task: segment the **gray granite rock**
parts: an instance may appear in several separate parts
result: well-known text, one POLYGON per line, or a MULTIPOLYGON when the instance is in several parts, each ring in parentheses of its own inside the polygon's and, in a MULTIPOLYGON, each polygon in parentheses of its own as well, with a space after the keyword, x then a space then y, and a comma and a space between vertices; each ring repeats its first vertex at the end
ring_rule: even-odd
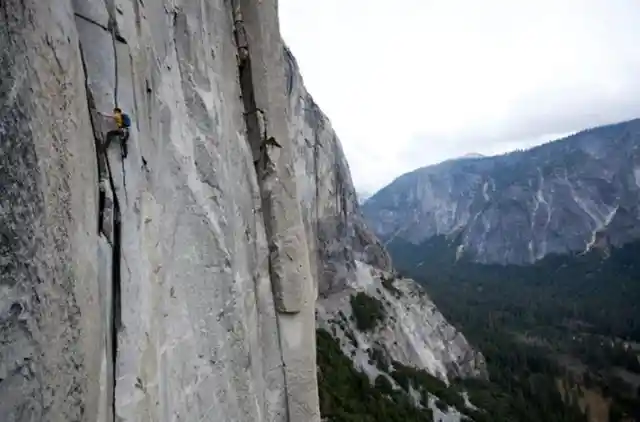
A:
POLYGON ((178 2, 127 0, 11 0, 0 5, 0 270, 0 420, 11 422, 42 421, 233 421, 296 422, 319 421, 315 352, 315 303, 318 295, 338 291, 357 278, 357 259, 390 271, 390 258, 360 216, 345 157, 330 124, 307 93, 294 60, 280 39, 276 1, 185 0, 178 2), (125 158, 119 136, 105 147, 106 133, 115 128, 112 120, 104 115, 119 105, 132 119, 125 158), (243 37, 240 52, 234 37, 241 24, 243 37))
POLYGON ((104 334, 98 284, 98 195, 94 144, 90 125, 77 37, 70 2, 45 2, 25 0, 2 2, 0 16, 0 202, 0 421, 90 421, 98 412, 99 380, 104 334))
POLYGON ((349 168, 341 144, 328 119, 320 109, 304 86, 297 63, 287 47, 283 51, 285 66, 285 88, 288 98, 289 135, 294 141, 294 169, 298 183, 298 196, 302 205, 302 213, 309 242, 312 266, 316 271, 317 289, 322 296, 341 291, 356 277, 356 259, 385 270, 392 270, 391 259, 382 245, 367 227, 361 215, 349 168))
POLYGON ((319 326, 334 334, 346 356, 351 356, 357 367, 367 373, 372 382, 380 372, 390 372, 386 369, 369 364, 370 349, 377 348, 387 357, 404 364, 423 369, 446 382, 455 377, 487 377, 486 363, 483 356, 471 348, 463 334, 448 323, 424 290, 411 279, 395 279, 392 274, 382 271, 362 262, 358 261, 356 279, 345 289, 339 293, 332 294, 318 301, 317 308, 319 326), (367 332, 359 331, 352 319, 353 314, 350 297, 360 291, 380 302, 384 320, 372 330, 367 332), (393 283, 384 285, 385 280, 393 283), (356 345, 350 338, 356 338, 356 345))

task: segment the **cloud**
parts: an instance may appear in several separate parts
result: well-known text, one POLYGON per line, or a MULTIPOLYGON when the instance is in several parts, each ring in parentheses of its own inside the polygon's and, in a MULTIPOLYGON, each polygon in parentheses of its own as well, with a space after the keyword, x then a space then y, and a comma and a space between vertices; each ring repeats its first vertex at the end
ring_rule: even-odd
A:
POLYGON ((377 0, 280 0, 280 16, 283 35, 297 59, 307 87, 325 113, 329 116, 343 144, 357 189, 375 191, 403 173, 415 168, 473 152, 492 154, 535 145, 576 130, 640 116, 640 3, 634 0, 539 0, 535 2, 515 2, 511 0, 399 0, 392 2, 377 0))

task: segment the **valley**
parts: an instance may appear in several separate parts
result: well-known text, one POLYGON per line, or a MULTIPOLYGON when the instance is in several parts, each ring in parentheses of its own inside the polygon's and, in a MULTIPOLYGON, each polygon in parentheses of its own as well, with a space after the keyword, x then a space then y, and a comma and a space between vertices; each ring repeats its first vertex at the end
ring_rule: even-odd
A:
POLYGON ((532 148, 489 157, 469 157, 449 160, 403 174, 363 203, 362 211, 369 226, 387 248, 400 274, 420 282, 443 314, 486 358, 490 381, 463 381, 473 403, 486 410, 498 421, 568 421, 611 422, 640 420, 640 211, 640 119, 636 119, 582 130, 567 137, 532 148))
POLYGON ((640 268, 640 241, 606 251, 596 250, 586 254, 549 256, 530 266, 485 265, 458 259, 454 240, 438 236, 417 245, 397 239, 387 245, 397 267, 406 275, 414 278, 425 286, 431 297, 449 321, 466 334, 472 344, 480 349, 487 359, 491 382, 484 385, 475 382, 476 404, 482 404, 487 409, 494 405, 490 401, 502 395, 504 420, 531 421, 538 420, 608 422, 640 420, 640 352, 637 345, 640 340, 640 268), (484 395, 489 402, 480 401, 484 395))

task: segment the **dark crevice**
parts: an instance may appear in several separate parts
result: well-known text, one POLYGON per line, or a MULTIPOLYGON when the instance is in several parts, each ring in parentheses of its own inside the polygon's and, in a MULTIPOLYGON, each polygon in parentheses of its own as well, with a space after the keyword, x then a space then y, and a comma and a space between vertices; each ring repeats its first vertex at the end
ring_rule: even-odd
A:
MULTIPOLYGON (((269 164, 264 141, 266 137, 266 117, 263 111, 257 108, 255 96, 251 66, 251 59, 247 45, 242 21, 238 20, 238 16, 234 16, 234 32, 238 49, 238 65, 239 77, 244 109, 244 117, 247 130, 247 135, 250 145, 261 195, 261 207, 265 230, 269 246, 269 271, 272 275, 272 250, 271 241, 273 235, 270 223, 272 217, 271 205, 267 195, 264 191, 262 182, 271 170, 269 164), (260 166, 261 161, 264 165, 260 166), (263 126, 261 131, 261 122, 263 126)), ((234 3, 234 11, 238 10, 234 3)))
POLYGON ((295 59, 292 54, 290 50, 285 45, 283 49, 284 54, 286 69, 285 75, 286 77, 286 93, 289 98, 293 91, 294 74, 296 70, 295 59))
MULTIPOLYGON (((245 124, 247 129, 247 135, 251 149, 254 163, 259 180, 259 185, 262 186, 260 181, 264 179, 265 174, 268 170, 266 151, 263 144, 266 139, 266 117, 263 111, 257 107, 254 90, 251 63, 251 59, 246 41, 246 34, 244 33, 243 22, 238 20, 238 16, 234 16, 234 33, 238 50, 238 65, 239 79, 243 103, 245 124), (262 169, 259 165, 261 161, 265 164, 262 169)), ((238 6, 234 3, 233 9, 237 10, 238 6)), ((263 203, 263 212, 266 211, 263 203)))
POLYGON ((126 44, 126 39, 124 39, 120 33, 117 23, 116 13, 121 13, 117 8, 114 0, 106 0, 105 4, 109 17, 108 29, 112 34, 114 41, 118 41, 126 44))
POLYGON ((119 103, 118 98, 119 84, 118 63, 118 59, 116 43, 115 34, 112 26, 112 40, 114 59, 114 102, 115 106, 118 106, 119 103))
POLYGON ((104 212, 106 196, 105 190, 100 185, 99 187, 99 200, 98 205, 99 209, 98 222, 98 233, 104 233, 104 226, 103 222, 104 218, 104 212))
MULTIPOLYGON (((121 288, 120 284, 121 274, 120 262, 121 252, 121 222, 120 209, 109 161, 104 146, 104 133, 100 133, 100 126, 95 120, 97 111, 88 81, 88 73, 82 46, 78 45, 85 78, 85 86, 89 115, 96 147, 96 162, 98 170, 99 187, 98 216, 98 233, 104 233, 104 228, 105 208, 107 204, 105 190, 100 187, 102 181, 107 179, 113 193, 113 237, 111 279, 112 286, 111 319, 111 332, 105 334, 111 338, 111 361, 112 368, 111 391, 107 390, 106 394, 111 396, 107 401, 111 401, 113 419, 115 420, 116 411, 115 406, 115 394, 117 358, 117 349, 118 343, 117 334, 121 325, 121 288)), ((105 345, 109 343, 105 338, 105 345)))
MULTIPOLYGON (((145 109, 147 116, 147 130, 151 131, 153 126, 152 123, 152 115, 151 111, 153 96, 153 90, 148 79, 145 79, 146 100, 145 105, 145 109)), ((140 120, 140 118, 137 119, 140 120)))
MULTIPOLYGON (((243 100, 245 124, 247 128, 247 136, 249 141, 258 180, 258 184, 261 192, 261 206, 265 229, 269 245, 269 272, 272 273, 271 244, 272 235, 270 226, 267 222, 271 220, 271 210, 263 191, 263 172, 267 170, 267 157, 261 157, 260 154, 264 134, 260 130, 259 114, 264 117, 262 111, 258 110, 255 98, 251 66, 251 60, 248 49, 244 41, 245 37, 243 25, 241 21, 236 20, 236 16, 234 16, 234 33, 236 38, 236 42, 239 47, 238 66, 240 86, 243 100), (260 165, 260 161, 264 161, 265 166, 261 170, 260 165)), ((266 131, 266 122, 263 121, 264 127, 263 131, 266 131)), ((234 11, 237 10, 234 4, 234 11)))
POLYGON ((139 1, 142 1, 140 0, 132 0, 133 2, 134 11, 135 17, 135 21, 138 38, 141 38, 141 22, 140 5, 139 1))
POLYGON ((335 198, 337 209, 336 211, 341 215, 344 222, 346 223, 348 214, 347 193, 345 185, 345 177, 344 171, 340 157, 342 154, 338 147, 338 141, 334 138, 333 144, 334 146, 334 153, 335 187, 335 192, 336 196, 335 198))
MULTIPOLYGON (((178 20, 180 16, 179 15, 180 12, 179 9, 174 9, 172 15, 172 28, 173 48, 176 55, 176 62, 178 67, 178 71, 181 81, 183 77, 182 71, 181 60, 178 48, 178 43, 176 34, 177 34, 179 22, 178 20)), ((169 65, 166 66, 170 69, 169 65)))
POLYGON ((267 147, 272 146, 281 147, 274 138, 267 136, 267 117, 263 110, 257 107, 254 90, 251 66, 251 59, 247 53, 246 59, 240 59, 238 66, 240 85, 241 89, 244 109, 244 117, 247 130, 248 139, 250 144, 254 163, 259 180, 265 180, 273 171, 273 165, 267 153, 267 147))
MULTIPOLYGON (((118 333, 122 324, 121 309, 121 233, 121 213, 110 164, 107 156, 106 163, 108 169, 109 179, 114 199, 113 243, 112 276, 112 297, 111 312, 112 322, 111 329, 112 345, 113 389, 112 396, 113 415, 114 421, 116 418, 116 400, 115 396, 116 376, 118 345, 118 333)), ((127 42, 120 36, 117 25, 115 4, 113 0, 107 0, 107 7, 110 18, 110 28, 112 36, 113 51, 114 57, 114 106, 119 106, 119 78, 118 55, 116 41, 127 42)), ((128 202, 126 187, 126 174, 124 166, 124 156, 121 160, 123 184, 123 190, 125 197, 125 201, 128 202)), ((105 156, 108 151, 104 151, 105 156)), ((124 145, 120 145, 121 149, 124 145)))
MULTIPOLYGON (((121 164, 123 183, 123 192, 125 197, 125 201, 128 205, 128 198, 126 186, 126 173, 124 163, 124 156, 123 158, 121 154, 121 164)), ((114 197, 115 195, 115 190, 114 192, 114 197)), ((126 141, 129 142, 129 140, 126 141)), ((121 147, 122 149, 122 144, 121 147)))
POLYGON ((117 52, 116 41, 122 40, 122 38, 119 34, 116 17, 116 10, 115 4, 113 0, 106 0, 106 6, 109 17, 108 30, 112 36, 112 43, 114 59, 114 73, 115 71, 114 79, 115 83, 114 92, 114 100, 115 106, 118 106, 118 93, 119 89, 118 70, 118 57, 117 52))
POLYGON ((138 115, 138 102, 136 84, 135 72, 134 65, 134 60, 129 49, 130 68, 132 73, 131 78, 132 86, 132 90, 134 113, 130 112, 135 120, 136 124, 137 131, 140 132, 140 125, 138 115))
POLYGON ((109 28, 90 18, 78 13, 74 13, 75 16, 84 20, 97 26, 98 26, 106 31, 109 31, 109 28))
POLYGON ((111 327, 111 342, 112 348, 111 353, 113 373, 112 374, 112 409, 114 421, 116 417, 116 401, 115 397, 116 375, 118 348, 118 333, 122 324, 121 313, 121 218, 119 202, 115 193, 115 187, 108 159, 106 159, 107 166, 111 188, 114 193, 113 212, 113 233, 112 266, 112 280, 111 327))
MULTIPOLYGON (((243 103, 245 124, 247 129, 247 136, 252 154, 261 198, 261 213, 268 245, 268 263, 269 277, 273 281, 273 254, 272 250, 273 234, 270 222, 272 217, 272 206, 269 192, 265 191, 264 182, 274 170, 273 164, 267 154, 268 142, 279 146, 273 138, 269 138, 272 142, 267 140, 267 123, 266 116, 263 110, 259 109, 256 102, 251 63, 251 57, 240 6, 238 0, 232 0, 231 3, 234 38, 237 50, 239 81, 243 103)), ((282 346, 280 347, 280 357, 283 368, 287 368, 282 346)), ((282 344, 281 332, 277 329, 278 343, 282 344)), ((286 393, 288 387, 286 383, 287 373, 285 369, 284 373, 285 381, 284 388, 286 393)), ((289 407, 287 404, 286 411, 288 420, 289 407)), ((273 289, 272 294, 277 295, 277 291, 273 289)), ((284 395, 288 398, 288 392, 284 395)))
MULTIPOLYGON (((119 92, 119 72, 118 59, 117 42, 121 42, 126 44, 126 40, 120 35, 117 24, 116 15, 116 7, 113 0, 106 0, 106 5, 109 16, 109 30, 112 36, 112 41, 114 61, 114 107, 119 107, 119 100, 118 96, 119 92)), ((125 200, 128 204, 128 200, 126 186, 126 175, 124 163, 124 157, 122 157, 121 161, 123 184, 123 189, 125 200)), ((113 181, 111 180, 114 198, 117 197, 115 188, 113 186, 113 181)), ((109 176, 111 179, 113 173, 109 170, 109 176)), ((115 215, 115 204, 114 207, 114 219, 115 215)), ((126 142, 131 142, 128 138, 126 142)), ((106 160, 108 165, 109 165, 107 157, 106 160)), ((124 147, 121 144, 121 149, 124 147)), ((105 155, 108 153, 105 150, 105 155)))

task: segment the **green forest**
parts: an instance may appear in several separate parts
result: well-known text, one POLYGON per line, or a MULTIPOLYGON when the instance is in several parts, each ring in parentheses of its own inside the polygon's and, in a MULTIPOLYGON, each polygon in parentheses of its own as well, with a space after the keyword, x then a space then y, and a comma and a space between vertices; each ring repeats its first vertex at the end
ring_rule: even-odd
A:
MULTIPOLYGON (((317 335, 318 374, 321 415, 331 422, 403 422, 434 421, 433 413, 428 407, 430 396, 440 410, 447 411, 451 406, 475 422, 541 421, 582 422, 588 420, 576 405, 577 399, 570 403, 564 403, 555 387, 555 378, 539 374, 551 374, 558 370, 551 367, 544 355, 524 348, 513 351, 504 362, 495 362, 498 372, 492 371, 492 380, 454 380, 448 387, 444 382, 424 371, 409 367, 388 359, 383 352, 375 347, 369 349, 369 363, 388 374, 390 378, 381 373, 372 383, 365 374, 354 368, 352 360, 343 354, 337 340, 327 331, 319 328, 317 335), (470 402, 479 409, 468 408, 462 393, 467 392, 470 402), (410 390, 419 396, 419 407, 410 397, 410 390), (510 377, 526 377, 514 382, 510 377), (392 379, 400 388, 392 388, 392 379)), ((369 330, 384 322, 385 316, 379 303, 361 292, 351 298, 354 324, 360 329, 369 330)), ((358 346, 356 338, 348 329, 346 316, 341 313, 334 323, 343 329, 354 346, 358 346)), ((392 282, 388 281, 388 288, 392 288, 392 282)))
POLYGON ((531 266, 481 265, 463 261, 455 262, 455 246, 443 237, 436 237, 418 246, 396 240, 388 246, 396 266, 403 273, 424 285, 430 296, 449 321, 461 330, 472 344, 486 356, 491 382, 461 381, 471 393, 473 402, 497 416, 492 420, 531 421, 569 421, 588 420, 640 421, 640 261, 640 242, 604 253, 597 251, 578 256, 550 256, 531 266))

